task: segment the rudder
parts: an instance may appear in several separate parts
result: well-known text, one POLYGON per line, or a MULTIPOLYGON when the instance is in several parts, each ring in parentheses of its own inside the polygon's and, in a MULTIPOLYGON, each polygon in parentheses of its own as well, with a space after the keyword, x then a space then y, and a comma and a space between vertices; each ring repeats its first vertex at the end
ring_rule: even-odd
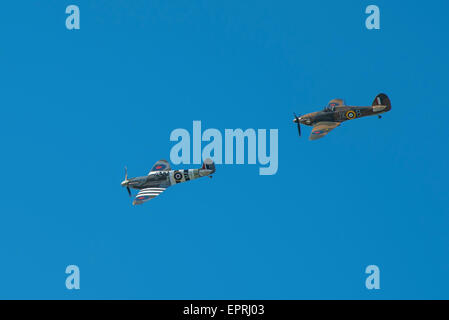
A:
POLYGON ((372 106, 381 105, 386 106, 385 112, 391 110, 391 102, 387 95, 382 93, 376 96, 372 104, 372 106))
POLYGON ((203 163, 202 168, 203 169, 211 170, 213 174, 215 171, 215 164, 212 159, 208 158, 206 159, 205 159, 203 163))

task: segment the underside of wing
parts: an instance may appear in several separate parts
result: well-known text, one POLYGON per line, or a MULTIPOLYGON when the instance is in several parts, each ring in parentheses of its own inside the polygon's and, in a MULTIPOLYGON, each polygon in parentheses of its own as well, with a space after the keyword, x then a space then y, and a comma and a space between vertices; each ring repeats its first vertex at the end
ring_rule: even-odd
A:
POLYGON ((148 201, 156 197, 163 192, 167 188, 144 188, 146 189, 141 189, 136 196, 133 202, 133 205, 138 205, 148 201))
POLYGON ((155 163, 150 172, 159 171, 170 171, 171 169, 169 162, 166 160, 160 160, 155 163))
POLYGON ((309 138, 311 140, 316 140, 321 138, 328 134, 329 132, 340 125, 340 122, 318 122, 313 128, 311 134, 309 138))

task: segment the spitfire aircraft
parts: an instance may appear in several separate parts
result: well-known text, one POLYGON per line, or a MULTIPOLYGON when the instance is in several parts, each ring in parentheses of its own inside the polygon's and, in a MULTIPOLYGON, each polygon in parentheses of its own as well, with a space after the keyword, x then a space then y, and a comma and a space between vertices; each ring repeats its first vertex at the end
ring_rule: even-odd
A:
POLYGON ((128 179, 126 166, 125 169, 125 180, 120 184, 124 187, 126 187, 130 197, 132 197, 130 188, 137 189, 139 190, 133 202, 133 205, 141 204, 150 200, 159 195, 169 187, 176 184, 207 176, 211 176, 215 171, 215 163, 209 158, 203 161, 202 169, 172 170, 167 160, 160 160, 156 162, 147 176, 132 178, 128 179))
POLYGON ((378 94, 374 100, 371 106, 347 106, 342 99, 334 99, 330 101, 323 111, 313 112, 299 117, 294 114, 295 118, 293 122, 297 123, 299 136, 301 136, 301 124, 313 126, 313 128, 309 140, 316 140, 325 136, 332 130, 339 126, 342 122, 367 116, 376 115, 381 118, 380 114, 391 110, 391 103, 386 94, 378 94))

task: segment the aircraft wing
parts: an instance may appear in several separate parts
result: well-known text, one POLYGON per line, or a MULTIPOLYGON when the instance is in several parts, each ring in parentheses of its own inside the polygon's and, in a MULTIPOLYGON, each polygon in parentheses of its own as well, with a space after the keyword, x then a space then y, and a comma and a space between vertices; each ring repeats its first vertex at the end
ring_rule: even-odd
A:
POLYGON ((309 140, 316 140, 321 138, 328 134, 330 131, 334 129, 340 125, 340 122, 318 122, 313 128, 311 134, 309 138, 309 140))
POLYGON ((133 205, 138 205, 148 201, 156 197, 166 190, 166 188, 144 188, 146 189, 141 189, 136 196, 133 202, 133 205))
POLYGON ((171 169, 169 162, 166 160, 158 160, 153 166, 150 172, 159 171, 170 171, 171 169))
POLYGON ((334 99, 330 101, 329 102, 327 106, 328 107, 332 106, 334 107, 343 106, 345 105, 345 101, 342 99, 334 99))

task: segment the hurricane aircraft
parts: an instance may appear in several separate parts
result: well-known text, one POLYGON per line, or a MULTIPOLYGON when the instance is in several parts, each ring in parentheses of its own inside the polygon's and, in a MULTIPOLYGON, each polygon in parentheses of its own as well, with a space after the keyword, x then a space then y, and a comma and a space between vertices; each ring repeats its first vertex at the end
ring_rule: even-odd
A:
POLYGON ((381 93, 376 96, 371 106, 349 106, 345 104, 344 100, 340 99, 332 99, 324 109, 325 110, 310 113, 300 116, 294 115, 293 122, 297 123, 299 136, 301 136, 301 124, 313 127, 309 140, 318 140, 326 135, 332 130, 339 126, 342 122, 359 118, 376 115, 380 118, 382 118, 381 114, 391 110, 391 102, 387 95, 381 93))

